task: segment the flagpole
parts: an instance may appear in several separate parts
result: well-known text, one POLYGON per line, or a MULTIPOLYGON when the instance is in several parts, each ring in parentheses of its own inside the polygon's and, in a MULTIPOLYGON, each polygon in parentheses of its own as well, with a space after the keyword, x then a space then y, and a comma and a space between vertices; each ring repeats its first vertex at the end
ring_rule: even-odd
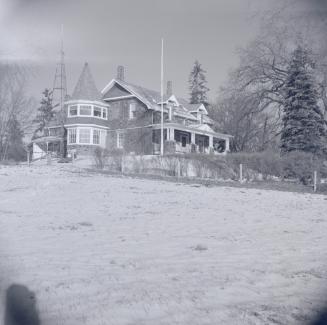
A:
POLYGON ((160 136, 161 140, 160 153, 162 157, 164 153, 164 119, 163 102, 163 79, 164 75, 163 68, 163 51, 164 41, 162 37, 161 42, 161 138, 160 136))

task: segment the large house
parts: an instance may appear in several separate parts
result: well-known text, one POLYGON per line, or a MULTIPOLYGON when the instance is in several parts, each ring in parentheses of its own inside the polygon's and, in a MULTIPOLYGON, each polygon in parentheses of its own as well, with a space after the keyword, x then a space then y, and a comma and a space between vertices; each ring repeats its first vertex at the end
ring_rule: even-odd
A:
POLYGON ((111 149, 122 150, 127 153, 144 154, 159 154, 161 139, 161 105, 163 105, 164 115, 164 153, 188 153, 192 152, 226 154, 229 150, 230 135, 215 132, 212 128, 214 122, 209 116, 204 104, 189 104, 187 100, 178 97, 173 94, 171 81, 167 83, 167 91, 161 104, 161 96, 159 92, 147 89, 130 83, 124 80, 124 67, 118 67, 117 77, 109 82, 100 93, 97 89, 88 64, 86 63, 71 96, 64 103, 63 111, 58 111, 55 118, 48 124, 47 132, 44 137, 34 140, 35 145, 42 147, 46 142, 46 150, 59 151, 65 154, 74 151, 78 154, 92 152, 96 146, 111 149))

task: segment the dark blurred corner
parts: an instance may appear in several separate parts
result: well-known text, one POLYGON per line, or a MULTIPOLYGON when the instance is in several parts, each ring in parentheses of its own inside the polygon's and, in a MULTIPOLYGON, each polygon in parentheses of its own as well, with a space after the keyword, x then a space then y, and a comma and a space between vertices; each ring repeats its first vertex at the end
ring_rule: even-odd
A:
POLYGON ((40 325, 40 321, 38 313, 36 307, 36 299, 35 294, 31 291, 25 286, 17 284, 13 284, 7 289, 6 294, 6 299, 5 314, 4 325, 40 325))

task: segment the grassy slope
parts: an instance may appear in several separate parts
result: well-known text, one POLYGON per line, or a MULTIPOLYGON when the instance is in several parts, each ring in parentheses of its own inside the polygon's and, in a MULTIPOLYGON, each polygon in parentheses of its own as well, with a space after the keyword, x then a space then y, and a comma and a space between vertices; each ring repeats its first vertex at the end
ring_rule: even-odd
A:
POLYGON ((13 167, 0 168, 0 264, 1 270, 0 289, 13 282, 24 283, 37 293, 39 307, 44 324, 210 324, 260 324, 273 323, 301 324, 325 300, 327 254, 326 250, 327 202, 324 196, 317 195, 225 187, 211 187, 107 176, 75 171, 67 166, 13 167))

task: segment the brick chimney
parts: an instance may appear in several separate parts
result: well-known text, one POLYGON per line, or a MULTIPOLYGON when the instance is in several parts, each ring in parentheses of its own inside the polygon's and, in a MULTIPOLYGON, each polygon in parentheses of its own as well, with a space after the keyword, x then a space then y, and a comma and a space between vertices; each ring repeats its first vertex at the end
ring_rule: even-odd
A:
POLYGON ((173 92, 172 85, 172 81, 167 81, 166 95, 170 97, 171 95, 172 97, 173 92))
POLYGON ((122 80, 120 81, 125 81, 125 70, 124 66, 119 65, 117 68, 117 79, 122 80))

